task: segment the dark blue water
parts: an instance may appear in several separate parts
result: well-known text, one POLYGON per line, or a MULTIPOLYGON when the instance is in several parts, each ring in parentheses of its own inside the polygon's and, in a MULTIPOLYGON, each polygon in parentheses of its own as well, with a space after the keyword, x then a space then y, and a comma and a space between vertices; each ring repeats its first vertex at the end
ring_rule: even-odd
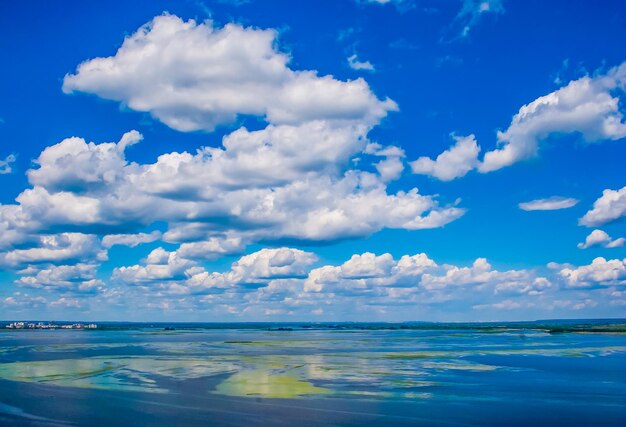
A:
POLYGON ((412 325, 404 328, 369 325, 224 325, 217 327, 186 325, 188 329, 164 330, 162 325, 116 325, 96 331, 38 330, 0 332, 0 423, 10 425, 439 425, 625 425, 626 415, 626 333, 551 333, 547 330, 573 329, 568 322, 557 327, 541 328, 509 324, 504 327, 465 325, 412 325))

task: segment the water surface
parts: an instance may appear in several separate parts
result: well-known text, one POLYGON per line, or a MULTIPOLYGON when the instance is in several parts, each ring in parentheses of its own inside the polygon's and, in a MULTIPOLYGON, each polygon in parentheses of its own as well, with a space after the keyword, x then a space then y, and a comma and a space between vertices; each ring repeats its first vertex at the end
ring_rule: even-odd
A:
POLYGON ((34 425, 357 425, 369 424, 438 425, 622 425, 626 419, 626 335, 619 333, 555 333, 545 328, 453 326, 428 328, 322 327, 269 328, 265 325, 163 330, 161 326, 112 328, 94 331, 50 330, 0 331, 0 423, 34 425))

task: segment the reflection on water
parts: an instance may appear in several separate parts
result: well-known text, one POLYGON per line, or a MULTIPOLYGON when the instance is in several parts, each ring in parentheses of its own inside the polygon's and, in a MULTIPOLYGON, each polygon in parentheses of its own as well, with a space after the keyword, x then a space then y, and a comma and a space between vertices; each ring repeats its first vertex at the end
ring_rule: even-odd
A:
POLYGON ((0 380, 58 387, 65 390, 74 389, 104 390, 178 396, 234 396, 249 399, 298 399, 303 401, 344 399, 348 401, 374 400, 382 402, 449 402, 514 401, 540 399, 575 405, 579 402, 606 407, 618 407, 626 401, 626 334, 550 334, 537 331, 509 332, 397 330, 379 331, 322 331, 302 330, 277 332, 260 330, 206 330, 160 333, 153 331, 37 331, 0 333, 0 380))

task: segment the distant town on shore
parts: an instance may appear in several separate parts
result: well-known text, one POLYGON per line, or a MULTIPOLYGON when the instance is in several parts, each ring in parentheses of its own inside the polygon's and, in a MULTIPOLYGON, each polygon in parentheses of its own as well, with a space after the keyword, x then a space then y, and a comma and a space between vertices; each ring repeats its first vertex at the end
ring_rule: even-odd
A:
POLYGON ((92 323, 87 324, 81 323, 68 323, 64 324, 48 323, 41 322, 33 323, 25 322, 19 321, 21 322, 13 322, 6 325, 5 326, 6 329, 97 329, 99 325, 92 323))

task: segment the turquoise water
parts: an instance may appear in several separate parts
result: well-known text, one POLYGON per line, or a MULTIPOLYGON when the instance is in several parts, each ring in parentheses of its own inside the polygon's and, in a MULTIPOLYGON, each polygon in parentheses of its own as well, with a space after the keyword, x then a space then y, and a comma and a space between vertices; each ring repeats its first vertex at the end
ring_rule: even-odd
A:
POLYGON ((277 330, 250 326, 243 328, 165 330, 157 328, 87 331, 1 331, 0 336, 0 424, 64 425, 68 423, 83 425, 364 425, 399 424, 418 425, 622 425, 626 419, 626 333, 551 333, 537 329, 516 328, 454 329, 450 327, 436 329, 316 328, 277 330))

